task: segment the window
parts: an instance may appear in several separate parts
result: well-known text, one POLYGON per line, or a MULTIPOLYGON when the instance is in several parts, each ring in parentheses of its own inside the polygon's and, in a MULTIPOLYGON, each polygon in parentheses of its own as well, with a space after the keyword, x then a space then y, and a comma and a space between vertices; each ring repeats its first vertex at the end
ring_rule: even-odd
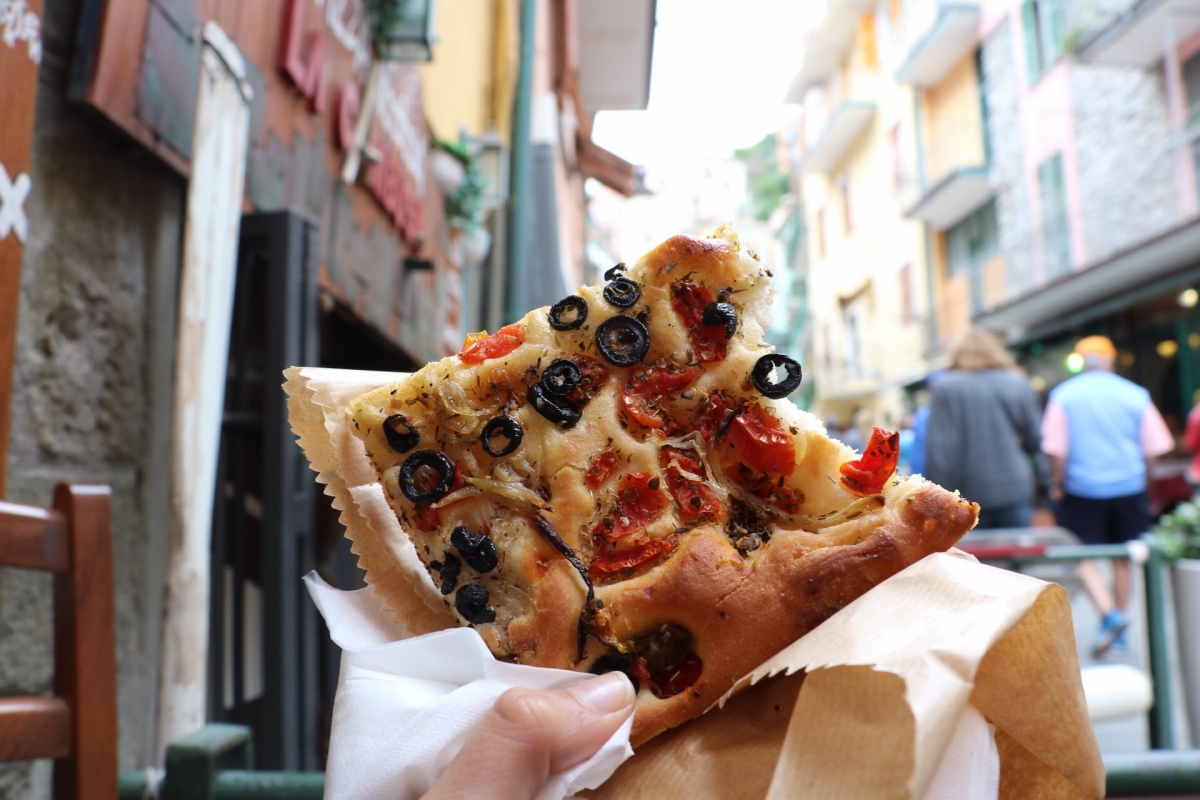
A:
POLYGON ((898 280, 900 292, 902 322, 906 324, 913 322, 916 318, 914 299, 912 267, 911 263, 906 263, 899 269, 898 280))
POLYGON ((1042 224, 1044 268, 1047 281, 1062 275, 1070 270, 1070 253, 1069 232, 1061 154, 1056 154, 1039 165, 1037 172, 1042 224))
POLYGON ((947 275, 951 278, 964 273, 968 275, 972 314, 982 312, 985 304, 982 269, 985 263, 997 254, 999 247, 995 203, 992 199, 983 206, 946 231, 945 236, 947 259, 947 275))
POLYGON ((863 376, 861 353, 861 330, 862 316, 861 301, 855 300, 844 305, 842 311, 842 321, 844 333, 844 346, 843 353, 846 378, 853 379, 863 376))
POLYGON ((904 155, 904 144, 902 128, 900 123, 895 123, 888 132, 888 139, 892 162, 892 175, 894 191, 900 193, 905 189, 908 182, 908 177, 904 155))
POLYGON ((866 12, 859 18, 857 44, 861 61, 864 68, 869 69, 874 69, 878 67, 878 58, 875 23, 875 17, 873 12, 866 12))
POLYGON ((816 216, 816 246, 818 259, 824 259, 826 255, 826 239, 825 208, 817 209, 816 216))
POLYGON ((854 228, 853 222, 850 178, 848 173, 842 172, 835 181, 838 188, 841 199, 843 228, 843 234, 848 236, 853 232, 854 228))
POLYGON ((1061 0, 1024 0, 1021 11, 1029 82, 1033 83, 1063 55, 1064 25, 1061 0))

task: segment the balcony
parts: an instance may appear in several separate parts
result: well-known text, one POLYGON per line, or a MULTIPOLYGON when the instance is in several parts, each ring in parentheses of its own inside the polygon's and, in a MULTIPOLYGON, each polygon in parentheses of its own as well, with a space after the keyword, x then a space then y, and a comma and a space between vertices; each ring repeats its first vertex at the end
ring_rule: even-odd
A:
POLYGON ((903 63, 896 73, 896 80, 900 83, 924 87, 936 86, 956 64, 974 50, 977 41, 976 34, 981 12, 975 4, 939 4, 936 16, 928 30, 913 43, 903 63))
POLYGON ((1079 59, 1085 62, 1112 65, 1130 65, 1146 68, 1154 67, 1162 58, 1166 39, 1164 33, 1169 30, 1171 39, 1176 43, 1184 42, 1200 31, 1200 0, 1140 0, 1122 14, 1092 25, 1076 49, 1079 59))
POLYGON ((830 0, 818 28, 808 35, 802 63, 784 99, 786 103, 802 103, 808 89, 827 80, 837 69, 843 56, 854 40, 859 16, 873 7, 876 0, 830 0))
POLYGON ((852 101, 843 101, 838 106, 816 141, 809 149, 802 162, 803 172, 811 174, 828 174, 839 164, 849 149, 853 146, 870 124, 876 112, 876 104, 872 102, 852 101))
POLYGON ((948 229, 984 204, 992 195, 987 166, 969 166, 953 170, 926 191, 903 212, 906 217, 919 220, 938 230, 948 229))

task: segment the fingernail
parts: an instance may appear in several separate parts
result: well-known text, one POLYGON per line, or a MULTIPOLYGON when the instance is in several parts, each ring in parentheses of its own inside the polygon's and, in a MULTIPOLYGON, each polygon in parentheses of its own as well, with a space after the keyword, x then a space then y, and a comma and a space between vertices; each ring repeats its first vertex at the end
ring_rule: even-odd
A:
POLYGON ((631 682, 620 672, 613 672, 587 681, 568 690, 582 704, 597 714, 609 714, 625 708, 633 703, 635 697, 631 682))

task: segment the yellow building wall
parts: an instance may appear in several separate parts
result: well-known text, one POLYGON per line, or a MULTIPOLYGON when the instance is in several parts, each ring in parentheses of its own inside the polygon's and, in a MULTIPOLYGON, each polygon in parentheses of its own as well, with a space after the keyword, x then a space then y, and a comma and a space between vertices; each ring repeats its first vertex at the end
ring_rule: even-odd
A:
POLYGON ((478 136, 493 126, 507 142, 513 82, 515 78, 516 38, 515 0, 454 0, 437 4, 437 42, 433 47, 433 60, 421 66, 426 117, 437 138, 456 141, 462 129, 472 136, 478 136))
POLYGON ((924 141, 927 169, 927 185, 933 185, 958 168, 985 164, 985 151, 975 62, 972 57, 965 57, 959 62, 938 85, 923 92, 921 104, 923 115, 924 141))

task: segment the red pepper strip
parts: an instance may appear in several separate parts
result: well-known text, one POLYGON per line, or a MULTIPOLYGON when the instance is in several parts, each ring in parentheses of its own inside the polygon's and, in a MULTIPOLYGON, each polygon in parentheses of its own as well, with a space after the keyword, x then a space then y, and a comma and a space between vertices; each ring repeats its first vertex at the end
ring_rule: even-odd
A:
POLYGON ((614 449, 610 447, 602 451, 593 458, 588 467, 584 477, 585 485, 590 489, 595 490, 600 486, 619 469, 619 459, 614 449))
POLYGON ((618 483, 617 491, 618 503, 612 514, 605 517, 595 532, 610 540, 619 539, 641 530, 660 517, 666 510, 669 500, 663 491, 658 488, 658 479, 645 472, 633 472, 622 475, 618 483))
POLYGON ((525 329, 520 323, 514 323, 502 328, 496 333, 468 344, 459 355, 464 364, 477 364, 487 360, 501 357, 513 352, 525 339, 525 329))
POLYGON ((732 421, 727 431, 728 440, 750 467, 774 474, 788 476, 795 470, 795 449, 793 440, 782 428, 779 422, 760 406, 754 405, 739 413, 732 421))
POLYGON ((670 536, 664 539, 649 541, 626 550, 614 551, 603 550, 592 562, 589 568, 589 575, 594 580, 610 576, 623 570, 633 569, 652 560, 673 549, 676 537, 670 536))
POLYGON ((413 518, 413 524, 420 530, 426 532, 432 532, 437 530, 439 526, 439 521, 437 511, 430 506, 418 506, 415 510, 413 518))
POLYGON ((692 451, 667 446, 660 451, 660 465, 666 469, 667 490, 675 501, 678 507, 681 520, 689 523, 704 520, 722 521, 725 517, 725 508, 712 488, 706 484, 684 476, 685 471, 694 475, 704 476, 703 467, 692 451))
POLYGON ((840 466, 841 482, 845 488, 861 496, 876 494, 881 491, 896 469, 900 453, 899 434, 879 427, 875 427, 861 458, 844 463, 840 466))
POLYGON ((702 672, 703 664, 699 656, 690 650, 679 662, 666 669, 650 674, 651 690, 656 697, 663 699, 675 696, 695 684, 702 672))
POLYGON ((666 420, 662 410, 656 405, 656 399, 665 395, 685 388, 694 378, 695 370, 689 366, 678 371, 662 368, 652 368, 642 371, 631 371, 620 398, 622 408, 632 419, 646 427, 654 429, 662 428, 666 420))
POLYGON ((689 333, 698 363, 720 362, 726 358, 726 342, 724 325, 703 325, 702 317, 705 307, 714 302, 714 297, 708 289, 698 284, 684 281, 673 283, 671 287, 672 306, 682 319, 689 333))

